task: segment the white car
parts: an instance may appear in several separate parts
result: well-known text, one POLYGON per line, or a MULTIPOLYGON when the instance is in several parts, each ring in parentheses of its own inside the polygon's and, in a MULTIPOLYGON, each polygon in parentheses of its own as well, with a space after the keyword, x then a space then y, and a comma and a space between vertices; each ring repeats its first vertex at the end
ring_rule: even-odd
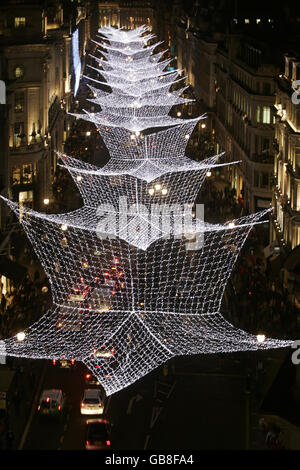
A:
POLYGON ((115 350, 114 348, 108 349, 102 348, 100 349, 95 349, 94 352, 94 356, 96 357, 107 358, 111 358, 115 354, 115 350))
POLYGON ((94 388, 96 389, 88 389, 84 390, 84 394, 81 403, 80 411, 82 415, 97 415, 101 414, 102 415, 104 411, 105 397, 104 391, 94 388))
POLYGON ((51 389, 49 390, 44 390, 41 395, 38 407, 38 411, 40 415, 60 415, 63 410, 65 402, 65 394, 59 389, 51 389))

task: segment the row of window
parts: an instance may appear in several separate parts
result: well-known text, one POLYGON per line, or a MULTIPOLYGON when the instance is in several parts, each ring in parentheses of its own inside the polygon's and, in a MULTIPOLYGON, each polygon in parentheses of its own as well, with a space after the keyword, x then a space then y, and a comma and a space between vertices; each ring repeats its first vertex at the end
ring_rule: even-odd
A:
MULTIPOLYGON (((234 90, 233 97, 233 102, 237 108, 246 114, 251 121, 252 119, 252 107, 248 100, 241 94, 234 90)), ((270 106, 262 106, 258 105, 256 108, 256 122, 258 123, 271 124, 271 110, 270 106)), ((273 116, 273 124, 275 124, 275 116, 273 116)))
MULTIPOLYGON (((270 124, 271 122, 271 110, 269 106, 260 106, 258 105, 256 109, 256 119, 257 123, 261 123, 270 124)), ((276 118, 275 120, 275 116, 273 116, 273 124, 275 124, 276 118)))
POLYGON ((244 85, 250 90, 257 94, 261 94, 263 95, 270 96, 274 90, 271 84, 271 82, 269 82, 258 80, 253 78, 247 73, 242 72, 240 69, 236 68, 233 72, 233 75, 236 80, 244 85))

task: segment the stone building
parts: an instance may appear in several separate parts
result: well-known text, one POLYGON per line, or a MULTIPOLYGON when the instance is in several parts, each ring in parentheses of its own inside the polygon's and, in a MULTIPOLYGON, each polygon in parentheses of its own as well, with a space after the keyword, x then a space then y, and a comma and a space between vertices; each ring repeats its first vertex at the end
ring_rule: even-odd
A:
POLYGON ((276 93, 275 108, 277 115, 275 130, 276 148, 274 167, 274 175, 275 183, 273 199, 273 203, 275 210, 272 228, 271 239, 285 243, 291 250, 300 244, 300 102, 298 93, 294 91, 300 86, 300 59, 296 57, 291 57, 285 56, 285 72, 278 77, 276 81, 276 93))
POLYGON ((19 203, 39 208, 52 202, 52 179, 56 168, 57 160, 55 150, 62 151, 71 125, 71 117, 66 114, 71 109, 74 98, 75 70, 73 64, 73 49, 72 38, 77 29, 79 30, 79 54, 83 60, 91 30, 91 14, 89 10, 89 2, 71 5, 61 0, 37 1, 39 2, 11 0, 0 5, 0 40, 1 74, 7 85, 7 94, 9 133, 8 172, 8 195, 19 203))

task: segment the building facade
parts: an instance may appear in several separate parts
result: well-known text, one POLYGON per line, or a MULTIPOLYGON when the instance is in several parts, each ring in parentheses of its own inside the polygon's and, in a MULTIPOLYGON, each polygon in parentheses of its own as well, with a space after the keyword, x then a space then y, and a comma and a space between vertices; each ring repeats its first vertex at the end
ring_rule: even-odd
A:
POLYGON ((216 140, 220 146, 219 150, 225 150, 228 158, 233 161, 240 161, 240 164, 232 167, 229 175, 232 187, 236 189, 236 197, 244 200, 245 208, 250 212, 270 207, 272 199, 272 185, 274 156, 275 114, 273 110, 275 99, 275 87, 274 78, 279 72, 276 66, 263 60, 263 50, 253 45, 242 38, 232 35, 219 45, 216 54, 216 99, 215 124, 216 140))
POLYGON ((64 8, 64 1, 32 2, 25 0, 17 3, 12 0, 0 6, 0 47, 2 63, 2 77, 7 85, 7 94, 9 133, 8 172, 8 196, 22 204, 40 209, 52 202, 52 181, 57 162, 56 151, 63 151, 63 147, 71 127, 72 119, 67 113, 72 109, 74 98, 74 86, 75 82, 73 33, 79 29, 79 54, 82 60, 84 58, 91 29, 89 10, 89 2, 64 8))
POLYGON ((285 72, 278 77, 276 81, 276 95, 275 108, 277 115, 275 131, 276 149, 274 168, 274 179, 275 181, 273 199, 273 204, 275 209, 273 221, 271 228, 271 240, 276 240, 291 249, 296 248, 300 243, 300 102, 298 93, 295 91, 300 85, 300 58, 285 56, 285 72))
POLYGON ((148 0, 119 0, 105 1, 98 1, 99 21, 99 27, 111 26, 120 28, 121 27, 127 30, 136 28, 144 24, 149 26, 150 30, 155 29, 154 24, 154 15, 153 2, 148 0))

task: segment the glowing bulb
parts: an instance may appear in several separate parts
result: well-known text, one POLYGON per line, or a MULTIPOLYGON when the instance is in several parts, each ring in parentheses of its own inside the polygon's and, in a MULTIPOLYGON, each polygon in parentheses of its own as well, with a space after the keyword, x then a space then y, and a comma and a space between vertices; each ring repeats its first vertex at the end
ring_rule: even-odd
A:
POLYGON ((148 192, 149 192, 150 195, 153 195, 154 193, 154 188, 150 188, 148 192))
POLYGON ((44 202, 45 205, 48 205, 50 201, 49 200, 48 198, 45 198, 43 202, 44 202))
POLYGON ((259 343, 263 343, 264 342, 266 338, 264 334, 258 334, 257 336, 257 340, 259 343))
POLYGON ((168 192, 169 191, 165 188, 163 188, 162 191, 162 195, 166 195, 168 192))
POLYGON ((210 177, 212 173, 210 172, 212 171, 208 171, 206 174, 207 177, 210 177))
POLYGON ((89 132, 88 130, 86 133, 86 136, 90 136, 91 134, 90 130, 89 132))
POLYGON ((182 113, 179 111, 178 113, 177 111, 177 116, 180 117, 182 113))
POLYGON ((161 188, 161 184, 156 184, 155 186, 155 190, 159 191, 161 188))
POLYGON ((186 134, 185 137, 185 139, 189 139, 190 135, 188 134, 186 134))
POLYGON ((79 183, 82 179, 82 176, 78 175, 76 178, 76 179, 79 183))
POLYGON ((19 332, 17 335, 17 340, 20 342, 24 341, 25 337, 25 333, 23 332, 19 332))
POLYGON ((230 222, 228 225, 229 228, 232 229, 236 226, 235 225, 234 222, 230 222))
POLYGON ((64 231, 65 231, 69 228, 68 227, 66 224, 62 224, 61 226, 61 230, 64 231))
POLYGON ((201 126, 201 128, 206 128, 206 124, 204 123, 202 123, 201 126))

